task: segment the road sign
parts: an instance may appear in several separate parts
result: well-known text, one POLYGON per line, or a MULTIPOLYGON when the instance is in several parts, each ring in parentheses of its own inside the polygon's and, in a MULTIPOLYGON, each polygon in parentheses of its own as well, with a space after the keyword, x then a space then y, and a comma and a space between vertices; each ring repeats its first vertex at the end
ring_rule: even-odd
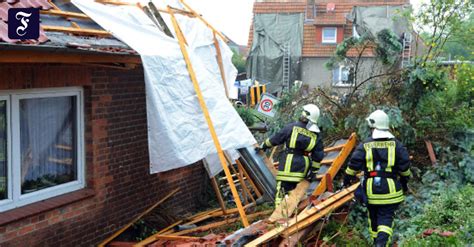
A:
POLYGON ((265 94, 262 94, 261 100, 259 104, 257 109, 258 111, 259 112, 265 115, 270 117, 274 117, 275 113, 276 113, 275 108, 275 106, 279 101, 276 97, 270 94, 265 94))

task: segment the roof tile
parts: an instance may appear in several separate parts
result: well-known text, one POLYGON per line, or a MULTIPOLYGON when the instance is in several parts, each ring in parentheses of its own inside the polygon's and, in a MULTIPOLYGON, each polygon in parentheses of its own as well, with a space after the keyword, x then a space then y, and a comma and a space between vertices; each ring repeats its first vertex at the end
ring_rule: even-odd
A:
POLYGON ((43 43, 49 40, 48 39, 40 25, 40 35, 38 40, 23 40, 25 41, 17 40, 13 40, 8 37, 8 9, 13 8, 40 8, 46 10, 53 8, 50 3, 46 0, 23 0, 19 1, 12 1, 0 2, 0 42, 2 41, 10 43, 24 43, 28 44, 43 43))

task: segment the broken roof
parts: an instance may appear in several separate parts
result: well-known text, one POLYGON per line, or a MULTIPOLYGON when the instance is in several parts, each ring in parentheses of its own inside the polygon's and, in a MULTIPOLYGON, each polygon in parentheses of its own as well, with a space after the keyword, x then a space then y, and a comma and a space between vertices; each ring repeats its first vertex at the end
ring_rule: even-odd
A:
POLYGON ((136 54, 135 51, 103 29, 77 8, 69 0, 9 0, 0 2, 0 49, 28 49, 32 48, 39 49, 63 49, 63 51, 79 51, 98 52, 120 54, 136 54), (40 8, 40 18, 41 22, 40 29, 40 37, 36 40, 13 40, 8 38, 8 31, 7 27, 8 19, 8 8, 40 8))

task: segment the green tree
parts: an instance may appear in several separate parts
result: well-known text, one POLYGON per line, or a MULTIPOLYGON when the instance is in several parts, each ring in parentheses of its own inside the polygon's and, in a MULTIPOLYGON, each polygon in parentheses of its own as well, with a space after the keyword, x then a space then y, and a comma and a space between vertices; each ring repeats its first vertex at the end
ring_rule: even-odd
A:
POLYGON ((246 62, 242 55, 238 53, 238 52, 233 49, 233 53, 232 62, 238 71, 238 73, 241 73, 246 71, 246 62))
POLYGON ((471 14, 468 20, 462 23, 460 28, 455 32, 452 35, 448 40, 444 48, 444 53, 443 55, 449 58, 454 59, 459 59, 474 60, 474 14, 471 14))
POLYGON ((463 29, 474 9, 474 3, 470 0, 431 0, 422 4, 417 14, 412 16, 415 21, 414 23, 418 32, 429 34, 424 37, 424 42, 427 47, 422 57, 416 61, 415 67, 419 63, 423 66, 428 62, 437 60, 442 53, 445 52, 445 46, 449 40, 455 41, 457 36, 463 40, 463 42, 472 42, 472 40, 468 41, 463 39, 467 38, 462 36, 469 31, 463 29))

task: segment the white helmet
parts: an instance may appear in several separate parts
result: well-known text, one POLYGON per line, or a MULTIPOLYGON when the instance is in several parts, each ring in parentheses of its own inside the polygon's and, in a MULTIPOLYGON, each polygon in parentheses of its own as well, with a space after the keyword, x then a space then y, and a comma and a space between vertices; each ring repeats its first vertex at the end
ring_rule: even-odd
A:
POLYGON ((369 127, 374 128, 381 130, 388 130, 389 128, 389 118, 387 114, 384 111, 380 110, 376 110, 370 114, 368 118, 366 118, 367 121, 369 125, 369 127))
POLYGON ((308 104, 303 106, 303 110, 302 114, 305 118, 309 120, 309 122, 307 128, 308 130, 319 133, 320 131, 319 127, 317 126, 317 122, 319 118, 320 114, 320 110, 319 109, 316 105, 312 104, 308 104))
POLYGON ((390 138, 394 138, 393 134, 390 133, 389 128, 389 118, 387 114, 383 111, 381 110, 377 110, 372 113, 366 119, 369 125, 369 127, 374 128, 373 132, 372 133, 372 138, 375 139, 390 138))

